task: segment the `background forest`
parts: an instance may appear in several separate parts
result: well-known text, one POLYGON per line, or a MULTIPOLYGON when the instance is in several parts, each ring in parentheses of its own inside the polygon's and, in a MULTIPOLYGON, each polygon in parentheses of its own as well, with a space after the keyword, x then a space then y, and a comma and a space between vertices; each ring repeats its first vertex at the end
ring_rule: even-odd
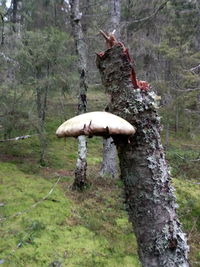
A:
MULTIPOLYGON (((78 59, 71 20, 71 12, 69 1, 59 0, 0 0, 0 161, 0 180, 1 184, 0 205, 1 240, 0 251, 0 264, 7 266, 71 266, 76 267, 111 266, 139 266, 135 237, 129 224, 123 201, 122 185, 120 180, 107 177, 99 178, 98 174, 102 160, 102 138, 93 138, 88 141, 88 178, 92 185, 84 192, 72 191, 70 186, 73 182, 75 164, 77 156, 77 143, 76 139, 56 140, 55 133, 57 127, 65 120, 77 114, 78 93, 79 86, 78 59), (31 135, 23 140, 8 140, 20 136, 31 135)), ((178 212, 184 229, 188 236, 190 247, 190 266, 200 266, 200 166, 200 29, 200 0, 147 1, 137 0, 106 1, 98 0, 80 0, 81 23, 85 42, 87 46, 87 111, 104 110, 108 100, 101 83, 100 76, 95 64, 96 53, 105 49, 105 44, 99 34, 99 29, 107 31, 113 30, 111 9, 115 1, 121 5, 119 26, 116 33, 120 40, 127 46, 134 61, 137 77, 150 83, 153 90, 161 97, 159 111, 163 128, 162 136, 173 179, 179 206, 178 212)))

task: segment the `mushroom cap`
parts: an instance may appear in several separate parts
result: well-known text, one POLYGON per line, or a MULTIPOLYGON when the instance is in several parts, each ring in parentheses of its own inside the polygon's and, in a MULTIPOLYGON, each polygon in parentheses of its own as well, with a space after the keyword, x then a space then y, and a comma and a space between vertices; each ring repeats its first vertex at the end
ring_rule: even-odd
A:
POLYGON ((96 112, 91 112, 82 114, 74 117, 66 121, 62 124, 59 127, 56 132, 57 137, 76 137, 82 135, 92 136, 95 135, 103 136, 118 135, 131 135, 135 133, 135 128, 128 122, 122 118, 120 117, 107 112, 103 112, 95 111, 96 112))

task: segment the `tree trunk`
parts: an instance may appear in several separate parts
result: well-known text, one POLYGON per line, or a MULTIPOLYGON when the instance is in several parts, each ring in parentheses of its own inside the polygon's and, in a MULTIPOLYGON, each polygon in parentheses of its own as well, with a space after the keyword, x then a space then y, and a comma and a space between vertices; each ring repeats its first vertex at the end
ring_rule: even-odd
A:
POLYGON ((20 26, 21 16, 20 12, 22 7, 21 4, 22 6, 22 1, 20 0, 12 0, 12 10, 11 21, 13 24, 12 23, 12 28, 15 33, 20 34, 20 26))
POLYGON ((104 138, 103 141, 103 160, 100 172, 100 176, 102 177, 106 177, 106 176, 110 177, 115 178, 117 174, 117 152, 116 147, 114 143, 113 138, 109 137, 111 138, 104 138))
POLYGON ((78 137, 78 155, 75 172, 75 180, 73 184, 73 189, 77 190, 76 189, 80 190, 84 189, 87 185, 86 173, 87 167, 87 162, 86 158, 87 154, 87 142, 85 136, 83 136, 83 135, 78 137))
POLYGON ((5 34, 4 30, 5 32, 5 23, 4 19, 5 19, 3 15, 1 14, 0 13, 1 21, 1 45, 4 45, 5 34))
POLYGON ((156 111, 154 99, 155 94, 151 91, 145 91, 138 89, 134 89, 130 79, 131 73, 131 67, 122 47, 116 45, 105 52, 104 56, 97 58, 97 65, 100 71, 103 83, 111 97, 111 101, 109 107, 109 111, 124 118, 137 128, 136 134, 128 139, 124 137, 115 137, 114 140, 117 146, 120 163, 121 177, 125 186, 125 193, 127 208, 129 214, 129 218, 133 225, 137 239, 140 259, 144 267, 184 267, 188 266, 187 256, 188 248, 185 235, 182 231, 176 213, 177 206, 172 186, 170 184, 170 177, 160 137, 160 119, 156 111))
MULTIPOLYGON (((103 140, 103 159, 100 171, 100 176, 102 177, 106 176, 110 176, 114 179, 117 175, 117 152, 116 147, 113 141, 112 137, 103 140)), ((115 36, 119 39, 120 39, 120 28, 121 0, 111 0, 110 3, 110 19, 109 32, 111 32, 114 30, 116 30, 115 36)))
POLYGON ((120 26, 121 10, 121 0, 110 0, 110 16, 111 16, 110 20, 109 31, 117 30, 116 31, 115 35, 118 39, 120 36, 120 26))
MULTIPOLYGON (((49 89, 49 84, 48 84, 43 88, 40 87, 36 88, 36 102, 38 119, 38 123, 36 127, 37 131, 38 131, 38 135, 40 146, 40 155, 39 162, 41 166, 45 166, 46 162, 45 160, 45 156, 47 145, 46 133, 45 128, 45 124, 47 108, 47 101, 49 89)), ((36 77, 38 80, 43 77, 41 75, 42 70, 40 68, 36 68, 36 77)), ((50 72, 50 65, 51 64, 47 63, 46 68, 46 76, 48 79, 50 72)))
POLYGON ((177 135, 179 128, 179 111, 178 107, 175 107, 175 132, 177 135))
POLYGON ((169 136, 170 126, 168 121, 166 124, 166 126, 165 133, 166 131, 165 136, 165 144, 164 145, 165 149, 167 149, 169 144, 169 136))
POLYGON ((45 154, 47 145, 45 129, 45 121, 47 105, 47 100, 48 88, 45 88, 44 92, 42 92, 40 88, 37 88, 36 91, 36 99, 38 118, 38 123, 37 127, 38 135, 40 146, 40 155, 39 162, 41 166, 45 166, 45 154))
MULTIPOLYGON (((70 0, 71 12, 71 21, 75 43, 77 55, 79 60, 78 64, 78 68, 80 76, 79 94, 78 109, 78 114, 86 113, 87 96, 86 98, 87 86, 86 75, 87 69, 87 49, 86 44, 84 40, 83 32, 81 22, 81 18, 82 14, 79 9, 79 0, 70 0)), ((78 138, 79 145, 78 143, 78 156, 75 173, 75 178, 73 186, 73 189, 77 189, 81 190, 87 186, 86 174, 87 164, 86 160, 87 152, 87 144, 85 135, 78 138)))

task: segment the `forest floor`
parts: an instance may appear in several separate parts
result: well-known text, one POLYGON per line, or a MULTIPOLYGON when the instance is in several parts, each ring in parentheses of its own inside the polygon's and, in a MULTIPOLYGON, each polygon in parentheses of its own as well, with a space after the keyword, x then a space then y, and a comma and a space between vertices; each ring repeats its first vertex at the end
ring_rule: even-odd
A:
MULTIPOLYGON (((55 131, 63 120, 55 118, 57 101, 53 99, 48 111, 47 130, 48 139, 47 162, 46 166, 42 167, 38 164, 39 146, 37 136, 24 140, 0 144, 0 221, 1 225, 0 236, 0 265, 5 266, 57 266, 82 267, 135 267, 140 266, 137 254, 137 246, 135 237, 128 219, 123 200, 123 186, 120 179, 100 178, 98 174, 102 158, 102 139, 97 137, 88 139, 88 178, 91 184, 84 192, 71 191, 74 175, 74 170, 77 154, 77 144, 76 139, 71 138, 64 140, 55 138, 55 131)), ((190 260, 191 266, 200 266, 200 179, 199 175, 200 169, 199 163, 191 160, 199 156, 199 148, 196 140, 185 139, 171 134, 169 146, 166 153, 170 166, 179 206, 178 212, 180 220, 188 237, 190 246, 190 260)), ((106 100, 104 92, 92 91, 88 95, 88 111, 103 110, 106 100)), ((76 99, 68 97, 66 104, 66 119, 76 114, 76 99)))

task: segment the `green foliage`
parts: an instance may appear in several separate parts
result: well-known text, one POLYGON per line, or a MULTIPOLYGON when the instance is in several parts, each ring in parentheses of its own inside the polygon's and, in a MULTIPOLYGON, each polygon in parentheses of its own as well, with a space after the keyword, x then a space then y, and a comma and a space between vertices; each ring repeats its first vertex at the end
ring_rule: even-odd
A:
POLYGON ((70 70, 76 57, 68 53, 71 48, 71 40, 67 34, 57 29, 57 28, 50 27, 42 30, 32 31, 26 31, 22 39, 22 45, 16 56, 16 60, 19 62, 20 66, 19 79, 23 80, 23 82, 28 88, 28 86, 34 89, 35 86, 39 87, 43 89, 47 86, 55 90, 59 89, 66 91, 66 88, 69 88, 69 76, 71 75, 66 75, 66 71, 71 72, 70 70))
POLYGON ((127 33, 126 38, 130 52, 133 56, 136 63, 136 73, 140 80, 148 80, 162 98, 161 100, 163 121, 165 128, 170 120, 170 130, 174 129, 181 135, 197 135, 199 132, 199 105, 195 108, 196 115, 190 113, 195 111, 188 108, 188 99, 190 98, 189 102, 196 102, 197 97, 186 90, 195 88, 199 95, 199 74, 195 75, 189 70, 193 67, 199 65, 199 10, 197 2, 184 0, 170 1, 154 16, 153 15, 161 4, 156 1, 152 0, 147 2, 141 1, 128 1, 126 6, 122 4, 122 17, 128 25, 126 29, 127 33), (188 97, 184 97, 188 94, 188 97))

